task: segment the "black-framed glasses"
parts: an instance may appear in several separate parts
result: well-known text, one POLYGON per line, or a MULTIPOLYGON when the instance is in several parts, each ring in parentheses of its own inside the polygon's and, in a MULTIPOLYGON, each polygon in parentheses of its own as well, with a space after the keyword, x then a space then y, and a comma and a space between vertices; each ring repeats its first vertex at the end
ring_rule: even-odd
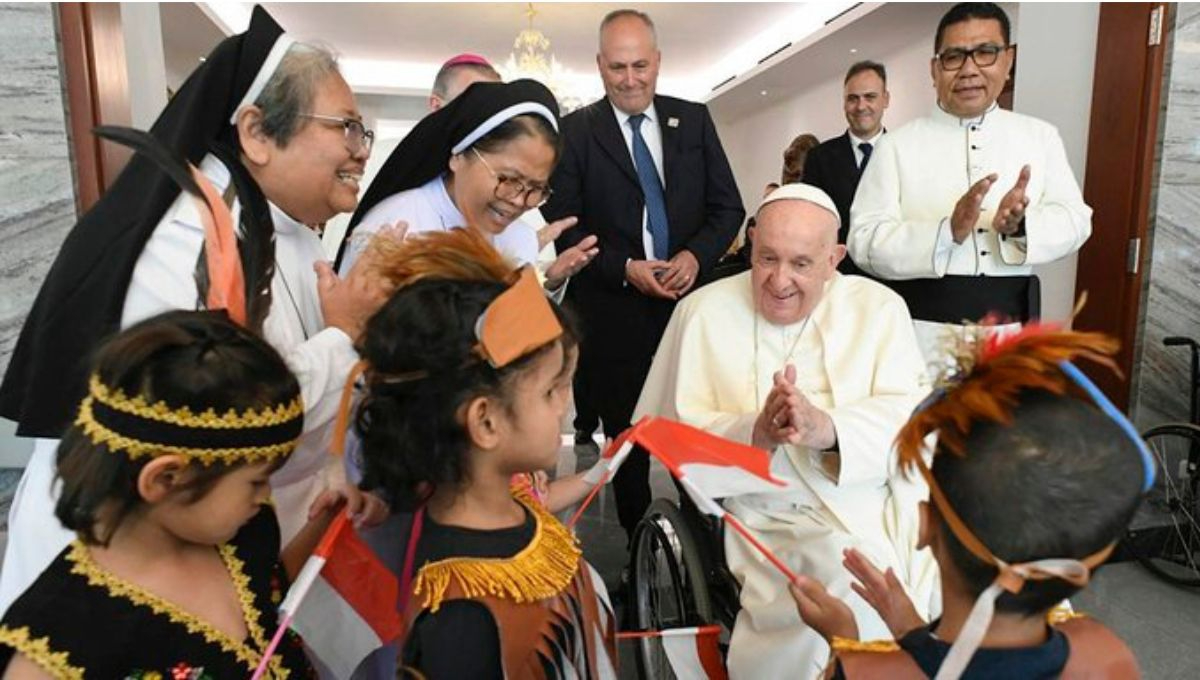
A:
POLYGON ((477 149, 472 146, 471 150, 497 182, 494 191, 495 197, 502 200, 518 203, 529 209, 541 207, 549 200, 553 192, 550 187, 534 185, 528 186, 519 178, 501 175, 494 171, 477 149))
POLYGON ((969 56, 978 67, 986 67, 994 65, 1001 54, 1012 46, 986 43, 970 49, 948 48, 935 55, 941 68, 946 71, 956 71, 962 68, 969 56))
POLYGON ((354 153, 364 150, 369 153, 373 145, 375 135, 374 131, 365 128, 361 120, 345 117, 308 113, 301 113, 300 116, 316 120, 339 124, 343 127, 348 150, 354 153))

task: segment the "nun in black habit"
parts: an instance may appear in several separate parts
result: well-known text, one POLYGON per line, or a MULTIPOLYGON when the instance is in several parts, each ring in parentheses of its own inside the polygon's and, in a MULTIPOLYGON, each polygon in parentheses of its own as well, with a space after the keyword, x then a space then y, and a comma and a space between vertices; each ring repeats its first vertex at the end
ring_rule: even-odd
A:
MULTIPOLYGON (((338 251, 339 272, 349 272, 373 235, 392 223, 406 222, 408 234, 468 226, 477 229, 517 265, 536 264, 541 247, 577 221, 569 217, 547 226, 540 235, 520 215, 543 204, 550 197, 549 178, 559 157, 558 108, 554 95, 540 82, 524 79, 508 83, 476 82, 444 107, 426 116, 392 152, 362 199, 338 251)), ((595 237, 589 237, 559 255, 544 271, 546 287, 561 294, 566 279, 586 265, 598 253, 595 237)))
MULTIPOLYGON (((342 383, 357 358, 352 339, 383 298, 377 289, 338 281, 325 261, 318 236, 308 226, 353 209, 370 142, 349 89, 328 51, 291 40, 263 9, 255 7, 248 31, 224 40, 183 84, 149 131, 166 151, 197 166, 221 193, 232 185, 238 198, 233 210, 239 234, 238 251, 244 273, 248 324, 279 350, 299 379, 306 408, 304 434, 294 455, 270 480, 284 542, 304 523, 310 500, 340 476, 340 467, 324 454, 342 383), (322 267, 320 292, 315 267, 322 267)), ((86 390, 86 365, 99 341, 123 327, 169 309, 203 308, 208 277, 202 252, 204 230, 194 201, 152 161, 136 155, 110 189, 69 233, 28 315, 0 390, 0 414, 17 422, 19 435, 38 439, 10 510, 8 542, 0 582, 0 611, 6 608, 74 537, 55 518, 54 458, 58 439, 86 390)))

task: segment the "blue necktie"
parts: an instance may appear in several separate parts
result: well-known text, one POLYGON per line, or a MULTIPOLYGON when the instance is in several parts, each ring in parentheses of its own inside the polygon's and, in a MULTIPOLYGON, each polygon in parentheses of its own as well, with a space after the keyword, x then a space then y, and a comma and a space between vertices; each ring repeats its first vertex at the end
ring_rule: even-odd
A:
POLYGON ((653 242, 654 258, 658 260, 667 260, 669 256, 668 234, 669 234, 663 187, 649 149, 640 131, 641 124, 646 120, 645 114, 637 114, 629 117, 629 122, 632 132, 632 145, 635 167, 644 196, 649 230, 653 242))
POLYGON ((866 142, 864 142, 857 145, 863 156, 861 163, 859 167, 860 171, 864 170, 871 156, 873 149, 873 144, 866 142))

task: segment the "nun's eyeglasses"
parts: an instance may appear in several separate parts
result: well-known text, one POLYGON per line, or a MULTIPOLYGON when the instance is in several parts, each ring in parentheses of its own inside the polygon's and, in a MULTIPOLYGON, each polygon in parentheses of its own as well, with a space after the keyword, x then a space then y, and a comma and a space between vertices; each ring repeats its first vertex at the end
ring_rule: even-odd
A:
POLYGON ((354 153, 365 151, 369 153, 373 145, 375 135, 374 131, 365 128, 362 121, 352 118, 306 113, 300 113, 301 117, 338 124, 342 126, 344 130, 347 149, 354 153))
POLYGON ((471 150, 497 182, 494 191, 495 198, 520 204, 529 209, 537 208, 545 204, 553 193, 551 188, 545 186, 531 185, 527 186, 521 179, 498 174, 494 171, 477 149, 471 146, 471 150))

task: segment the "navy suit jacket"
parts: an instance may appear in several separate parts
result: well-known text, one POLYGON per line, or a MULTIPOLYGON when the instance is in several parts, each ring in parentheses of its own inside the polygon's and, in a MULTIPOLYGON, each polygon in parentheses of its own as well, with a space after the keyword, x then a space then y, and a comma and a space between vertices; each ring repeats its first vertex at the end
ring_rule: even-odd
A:
MULTIPOLYGON (((565 231, 555 243, 560 252, 590 234, 598 236, 599 256, 572 279, 567 295, 582 318, 588 351, 598 356, 616 358, 647 358, 654 353, 675 302, 646 296, 625 281, 625 261, 645 259, 642 230, 644 199, 633 161, 607 97, 565 116, 561 122, 562 154, 551 180, 554 195, 541 211, 548 221, 577 215, 580 224, 565 231)), ((666 96, 656 96, 654 100, 662 138, 666 209, 669 227, 669 255, 688 249, 700 263, 700 274, 695 289, 708 280, 715 266, 736 235, 745 215, 737 185, 706 106, 666 96)))
MULTIPOLYGON (((848 133, 845 132, 840 136, 827 140, 809 151, 805 161, 803 182, 818 187, 830 196, 838 210, 841 223, 838 235, 838 242, 842 244, 846 243, 850 221, 850 210, 861 175, 848 133)), ((839 270, 844 274, 864 275, 847 255, 839 266, 839 270)))

